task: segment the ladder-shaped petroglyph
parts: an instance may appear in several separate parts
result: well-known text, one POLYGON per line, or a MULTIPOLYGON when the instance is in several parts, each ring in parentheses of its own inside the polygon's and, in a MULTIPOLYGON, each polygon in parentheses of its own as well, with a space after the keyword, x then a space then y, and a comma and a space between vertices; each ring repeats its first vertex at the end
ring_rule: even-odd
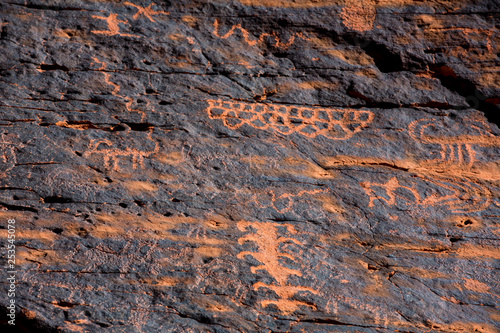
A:
POLYGON ((412 179, 401 180, 395 177, 391 178, 386 183, 366 182, 359 183, 370 198, 369 207, 374 207, 376 202, 393 206, 395 206, 402 203, 413 207, 445 207, 453 213, 469 213, 482 211, 490 205, 491 201, 491 192, 485 187, 470 180, 465 178, 437 176, 433 177, 423 176, 419 176, 412 179))
POLYGON ((480 123, 474 124, 470 124, 470 129, 474 134, 464 134, 453 136, 440 135, 443 127, 434 119, 425 118, 413 121, 409 126, 409 134, 413 139, 422 144, 431 151, 435 151, 437 156, 433 159, 424 163, 424 165, 461 168, 466 170, 471 168, 476 160, 476 152, 473 146, 490 147, 500 147, 500 137, 496 136, 484 129, 485 125, 480 123))
POLYGON ((248 125, 254 128, 263 130, 271 129, 285 135, 296 133, 312 138, 322 135, 333 140, 346 140, 351 138, 355 134, 361 131, 365 128, 373 121, 374 113, 366 110, 343 109, 339 109, 312 107, 304 107, 275 104, 231 102, 209 100, 208 103, 207 113, 211 119, 219 119, 223 121, 224 125, 231 129, 238 129, 244 125, 248 125))
POLYGON ((263 33, 257 38, 253 37, 248 30, 244 29, 240 24, 233 25, 229 31, 224 34, 221 34, 220 22, 217 18, 214 23, 214 27, 213 34, 219 38, 223 39, 227 39, 235 34, 238 29, 241 35, 246 43, 250 46, 254 46, 258 44, 263 43, 267 40, 273 40, 276 47, 285 49, 289 47, 294 44, 297 38, 301 38, 306 39, 302 33, 295 33, 285 42, 278 36, 276 32, 268 33, 263 33))
POLYGON ((148 141, 153 142, 154 149, 148 150, 143 150, 129 147, 121 148, 116 147, 110 140, 104 139, 97 139, 91 140, 87 150, 83 155, 85 157, 90 157, 96 155, 103 157, 104 167, 107 169, 115 171, 121 171, 120 160, 132 160, 132 169, 144 168, 144 159, 149 157, 159 151, 159 144, 151 138, 151 132, 148 136, 148 141))
POLYGON ((262 282, 257 282, 252 286, 256 291, 264 287, 275 292, 279 298, 259 301, 264 308, 271 304, 275 304, 282 313, 289 314, 303 306, 316 307, 311 303, 294 299, 298 293, 303 293, 307 292, 318 295, 318 291, 310 287, 293 285, 289 283, 289 277, 293 275, 300 277, 304 275, 301 271, 284 266, 281 260, 285 258, 296 261, 295 257, 289 253, 283 252, 286 244, 304 245, 300 241, 291 237, 284 237, 279 234, 280 229, 287 232, 292 235, 296 233, 294 226, 287 224, 282 224, 266 222, 247 222, 243 221, 238 223, 238 228, 244 232, 254 228, 255 231, 240 238, 238 244, 243 244, 247 242, 252 242, 259 247, 256 252, 245 251, 238 253, 238 258, 244 259, 246 255, 250 255, 259 261, 261 265, 251 267, 251 272, 255 274, 258 270, 263 270, 269 273, 275 281, 269 284, 262 282))

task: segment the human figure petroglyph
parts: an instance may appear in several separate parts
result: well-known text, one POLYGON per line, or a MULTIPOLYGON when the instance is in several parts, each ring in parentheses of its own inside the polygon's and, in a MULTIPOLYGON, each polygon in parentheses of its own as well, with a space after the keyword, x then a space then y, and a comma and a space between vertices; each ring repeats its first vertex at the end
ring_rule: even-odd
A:
POLYGON ((142 14, 152 22, 156 22, 153 18, 152 16, 157 15, 167 15, 171 14, 169 12, 161 11, 156 11, 152 9, 153 3, 152 3, 147 7, 142 7, 137 5, 130 2, 126 2, 123 4, 137 8, 137 12, 133 17, 134 20, 137 20, 142 14))
POLYGON ((263 130, 272 129, 282 134, 287 135, 297 133, 312 138, 322 135, 333 140, 344 140, 349 139, 355 134, 361 131, 373 121, 375 113, 365 110, 321 108, 315 107, 304 107, 275 104, 231 102, 227 102, 210 100, 207 112, 210 118, 223 120, 224 125, 231 129, 237 129, 246 124, 252 127, 263 130))
POLYGON ((463 135, 450 136, 438 135, 441 129, 436 120, 426 118, 413 121, 409 126, 409 134, 414 140, 425 145, 431 150, 438 146, 437 157, 429 162, 432 164, 440 164, 444 166, 454 166, 467 169, 471 168, 476 160, 476 152, 473 146, 492 147, 500 147, 500 137, 496 136, 482 128, 481 124, 471 124, 469 128, 477 134, 471 135, 467 134, 463 135))
POLYGON ((121 159, 131 159, 133 169, 144 168, 144 159, 158 152, 159 150, 159 146, 157 142, 151 139, 150 133, 149 137, 150 141, 154 142, 154 149, 149 151, 145 151, 138 149, 128 147, 124 149, 113 147, 114 143, 106 139, 99 139, 91 140, 87 151, 82 155, 85 157, 89 157, 93 155, 102 155, 105 168, 115 171, 121 171, 120 162, 121 159))
POLYGON ((418 179, 425 185, 426 191, 419 189, 419 183, 414 180, 410 180, 406 181, 407 185, 402 184, 398 178, 394 177, 384 183, 368 182, 359 183, 370 198, 368 207, 373 208, 377 201, 391 206, 395 206, 401 201, 405 201, 412 205, 424 207, 432 206, 436 207, 441 206, 447 207, 452 213, 468 213, 481 211, 487 208, 491 202, 491 193, 487 188, 465 178, 437 176, 433 177, 423 176, 419 176, 418 179), (422 194, 429 191, 432 194, 422 194))
POLYGON ((296 310, 302 305, 307 306, 314 306, 308 303, 297 300, 291 298, 299 292, 309 292, 315 294, 319 293, 315 289, 303 286, 296 286, 289 284, 289 277, 293 275, 301 277, 303 275, 301 271, 287 267, 281 264, 280 259, 285 258, 292 260, 297 260, 294 256, 281 250, 283 244, 290 244, 303 245, 303 243, 292 237, 283 237, 278 234, 279 227, 286 229, 291 235, 296 233, 294 226, 287 224, 266 223, 258 222, 245 222, 243 221, 238 223, 238 228, 242 231, 248 231, 249 227, 255 229, 255 232, 244 236, 239 239, 239 244, 243 244, 247 242, 254 242, 258 247, 258 252, 244 251, 239 253, 237 257, 242 259, 247 255, 251 255, 261 263, 260 265, 251 267, 251 272, 255 274, 259 270, 265 270, 274 278, 275 282, 268 284, 262 282, 258 282, 253 285, 254 289, 266 288, 272 290, 278 295, 279 299, 273 300, 264 300, 260 302, 264 307, 270 304, 274 304, 284 313, 291 313, 296 310))
POLYGON ((107 36, 113 36, 117 35, 127 37, 138 37, 140 36, 129 34, 123 33, 120 31, 120 27, 119 25, 120 23, 128 25, 128 21, 119 20, 118 18, 118 14, 113 13, 108 16, 109 17, 104 17, 93 15, 92 17, 97 19, 106 21, 107 27, 108 25, 108 30, 93 30, 92 33, 97 34, 99 34, 107 36))
POLYGON ((267 38, 274 40, 274 45, 279 48, 287 48, 294 44, 297 38, 304 38, 304 35, 301 33, 296 33, 291 36, 287 42, 282 41, 280 37, 274 32, 270 33, 265 33, 261 34, 258 38, 253 37, 248 31, 241 26, 241 24, 233 25, 229 31, 224 34, 221 34, 220 22, 217 18, 214 23, 214 27, 213 34, 219 38, 226 39, 232 36, 239 30, 242 36, 246 43, 250 46, 254 46, 260 43, 265 42, 267 38))

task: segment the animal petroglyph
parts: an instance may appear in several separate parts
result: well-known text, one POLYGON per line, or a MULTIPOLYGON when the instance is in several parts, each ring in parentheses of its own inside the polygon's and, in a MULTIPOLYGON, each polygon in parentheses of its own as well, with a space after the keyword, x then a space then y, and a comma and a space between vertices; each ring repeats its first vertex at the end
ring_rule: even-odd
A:
POLYGON ((416 141, 426 145, 429 150, 435 150, 437 145, 437 157, 429 162, 432 164, 440 164, 447 167, 454 166, 467 169, 471 168, 476 160, 476 152, 473 146, 481 146, 486 147, 491 146, 496 147, 500 147, 500 138, 475 125, 469 126, 477 134, 471 135, 465 135, 447 136, 439 135, 440 128, 436 120, 426 118, 414 121, 409 126, 409 133, 416 141))
POLYGON ((415 180, 405 181, 406 185, 402 184, 395 176, 385 183, 363 182, 361 184, 367 194, 370 198, 369 207, 374 207, 376 201, 393 206, 403 202, 409 205, 425 207, 432 206, 444 206, 454 213, 468 213, 481 211, 487 208, 490 204, 491 193, 488 189, 465 178, 437 177, 432 178, 424 176, 419 176, 420 183, 415 180))
POLYGON ((288 231, 289 234, 295 234, 296 230, 292 225, 284 224, 253 222, 254 223, 242 221, 238 223, 238 228, 242 231, 248 231, 249 227, 255 229, 255 232, 244 236, 239 239, 239 243, 254 242, 258 247, 258 252, 243 251, 238 254, 238 258, 242 259, 247 255, 251 255, 262 264, 250 268, 253 274, 260 270, 265 270, 274 278, 275 282, 268 284, 262 282, 258 282, 253 285, 254 289, 266 288, 275 292, 279 298, 275 300, 264 300, 260 302, 264 308, 270 304, 274 304, 284 313, 291 313, 298 309, 301 305, 306 306, 315 306, 310 303, 294 299, 293 298, 298 292, 309 292, 317 295, 318 292, 312 288, 303 286, 296 286, 289 284, 288 280, 290 276, 295 275, 299 277, 303 275, 301 271, 284 266, 279 259, 286 258, 292 260, 297 260, 294 256, 288 253, 282 251, 283 245, 293 243, 297 245, 303 245, 301 242, 291 237, 281 237, 278 232, 280 227, 288 231))
POLYGON ((133 169, 144 168, 144 159, 158 152, 159 148, 158 143, 154 141, 149 139, 154 142, 154 150, 146 151, 128 147, 124 149, 113 147, 113 143, 109 140, 105 139, 99 140, 91 140, 87 151, 82 155, 85 157, 89 157, 95 155, 101 155, 103 159, 105 168, 115 171, 121 171, 120 162, 121 159, 131 159, 133 169))
POLYGON ((252 127, 263 130, 272 129, 282 134, 287 135, 297 133, 312 138, 322 135, 333 140, 344 140, 349 139, 355 134, 361 131, 373 121, 374 115, 372 112, 364 110, 320 108, 314 107, 304 107, 274 104, 270 104, 256 103, 252 104, 237 102, 227 102, 211 100, 207 109, 208 114, 211 119, 218 119, 223 120, 224 125, 231 129, 237 129, 246 124, 252 127))
POLYGON ((259 36, 259 38, 251 37, 251 34, 239 24, 232 26, 230 30, 226 33, 222 35, 220 32, 220 23, 217 18, 214 23, 214 27, 213 34, 218 37, 222 39, 226 39, 232 36, 239 30, 242 36, 246 43, 250 46, 254 46, 264 42, 268 39, 274 40, 274 45, 279 48, 287 48, 295 43, 296 38, 304 38, 303 33, 296 33, 291 36, 287 42, 282 41, 281 39, 275 32, 271 33, 264 33, 259 36))
POLYGON ((140 36, 129 34, 123 33, 120 31, 120 27, 119 25, 120 23, 129 25, 127 21, 119 20, 118 18, 118 14, 113 13, 108 16, 109 17, 104 17, 93 15, 92 17, 97 19, 106 21, 107 27, 108 25, 108 30, 93 30, 92 33, 97 34, 99 34, 107 36, 113 36, 117 35, 127 37, 138 37, 140 36))
POLYGON ((342 9, 341 13, 341 17, 345 26, 351 30, 364 31, 372 30, 374 26, 374 22, 376 17, 376 11, 375 4, 373 0, 366 1, 352 0, 347 0, 346 6, 342 9))

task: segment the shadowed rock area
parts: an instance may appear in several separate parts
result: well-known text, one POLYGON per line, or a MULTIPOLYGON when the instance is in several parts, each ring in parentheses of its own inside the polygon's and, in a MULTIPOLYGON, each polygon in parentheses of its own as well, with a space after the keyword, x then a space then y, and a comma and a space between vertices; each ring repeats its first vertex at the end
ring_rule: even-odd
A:
POLYGON ((328 332, 466 332, 499 333, 500 329, 500 2, 492 0, 446 0, 424 1, 388 0, 179 0, 1 0, 0 5, 0 221, 1 266, 7 268, 8 219, 15 219, 16 326, 8 325, 8 268, 1 270, 0 325, 2 332, 328 332))

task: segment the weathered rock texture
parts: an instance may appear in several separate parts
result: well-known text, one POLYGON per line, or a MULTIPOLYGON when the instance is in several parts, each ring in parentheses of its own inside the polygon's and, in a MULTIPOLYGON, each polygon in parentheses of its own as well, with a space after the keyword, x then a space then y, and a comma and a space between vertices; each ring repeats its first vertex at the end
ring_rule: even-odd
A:
MULTIPOLYGON (((140 1, 98 0, 1 0, 0 5, 0 191, 2 250, 5 254, 8 218, 17 219, 17 331, 31 332, 500 332, 500 133, 498 124, 500 97, 500 4, 494 0, 465 1, 247 0, 140 1)), ((1 273, 3 324, 7 303, 5 270, 1 273)))

